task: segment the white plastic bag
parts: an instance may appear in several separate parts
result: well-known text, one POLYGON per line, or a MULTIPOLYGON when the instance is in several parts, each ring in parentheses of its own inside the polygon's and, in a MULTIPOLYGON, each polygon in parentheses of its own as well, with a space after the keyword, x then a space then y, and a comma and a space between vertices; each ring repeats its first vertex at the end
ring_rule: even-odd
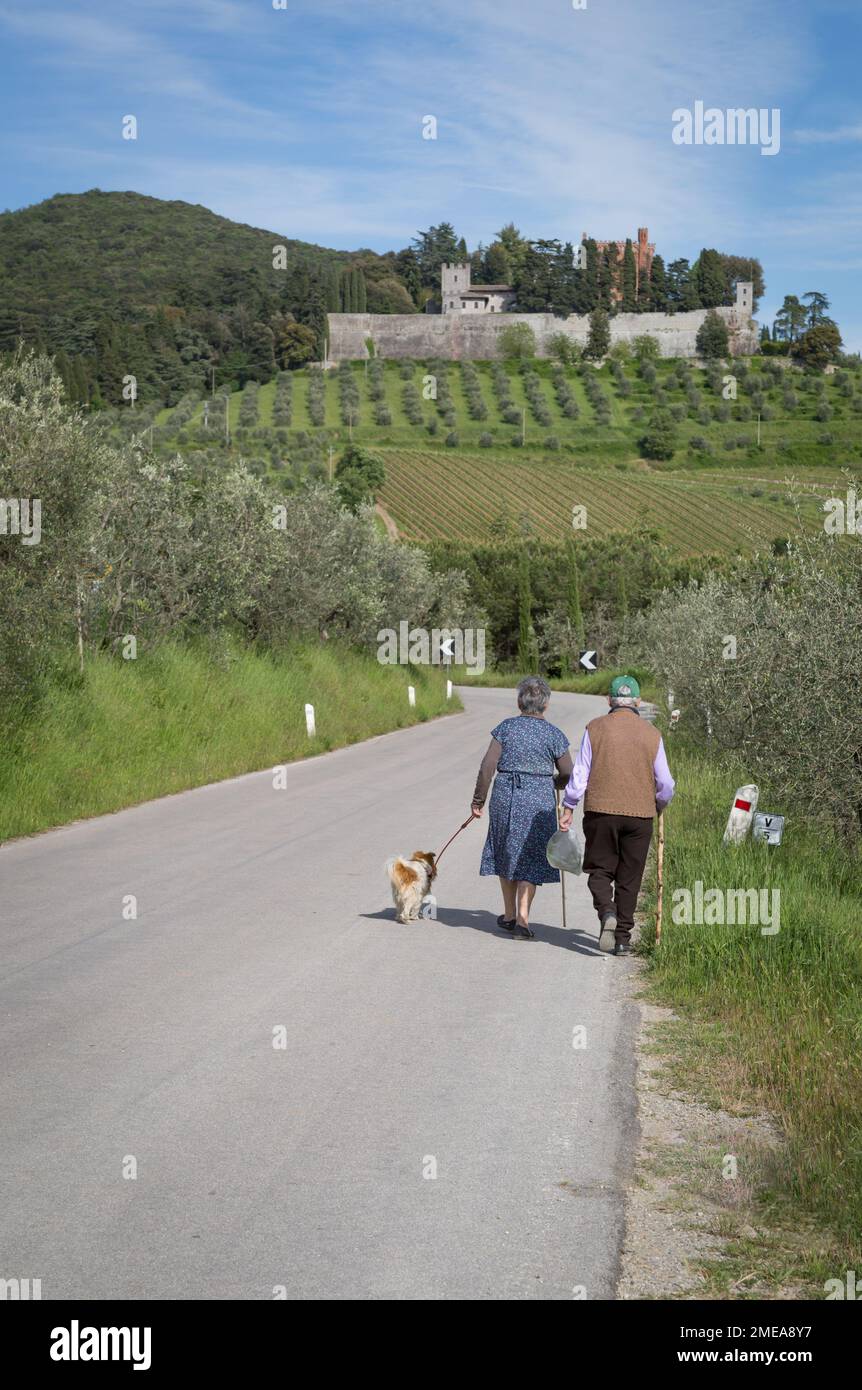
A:
POLYGON ((561 871, 576 874, 581 874, 585 847, 585 842, 580 832, 572 825, 568 831, 557 830, 547 844, 546 857, 551 866, 561 871))

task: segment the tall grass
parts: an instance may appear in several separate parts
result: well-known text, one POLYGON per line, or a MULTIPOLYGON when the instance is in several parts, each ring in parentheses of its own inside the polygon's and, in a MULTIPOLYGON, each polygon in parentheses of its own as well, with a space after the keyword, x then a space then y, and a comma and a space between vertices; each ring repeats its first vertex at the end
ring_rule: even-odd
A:
POLYGON ((52 683, 35 709, 24 719, 7 710, 0 748, 0 839, 27 834, 220 779, 318 753, 433 717, 460 705, 445 698, 445 679, 438 670, 387 667, 342 646, 298 645, 280 654, 259 654, 246 647, 228 646, 168 645, 130 661, 102 656, 88 660, 83 677, 74 672, 52 683), (317 735, 307 737, 304 709, 306 701, 315 706, 317 735), (416 708, 408 706, 407 684, 416 687, 416 708))
POLYGON ((733 1107, 743 1093, 776 1115, 787 1137, 777 1176, 781 1190, 846 1238, 848 1257, 862 1258, 862 909, 860 865, 802 817, 807 808, 779 805, 761 785, 760 808, 788 814, 783 844, 775 848, 749 841, 733 848, 721 844, 734 789, 748 779, 741 768, 671 738, 669 752, 678 790, 667 816, 664 925, 660 949, 654 950, 654 897, 648 901, 645 941, 650 949, 651 979, 657 995, 690 1016, 714 1025, 701 1034, 706 1051, 697 1066, 719 1101, 733 1107), (693 889, 698 879, 707 887, 781 889, 779 934, 763 936, 759 925, 687 925, 673 923, 674 889, 693 889))

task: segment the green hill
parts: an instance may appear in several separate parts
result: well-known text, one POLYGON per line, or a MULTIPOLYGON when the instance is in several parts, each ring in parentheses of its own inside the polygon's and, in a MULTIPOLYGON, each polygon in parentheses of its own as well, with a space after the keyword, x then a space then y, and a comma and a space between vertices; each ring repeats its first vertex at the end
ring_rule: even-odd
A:
POLYGON ((336 251, 230 221, 201 206, 125 192, 90 191, 82 194, 58 195, 36 205, 0 215, 0 351, 12 351, 20 337, 57 355, 72 399, 96 405, 122 400, 122 378, 134 374, 142 400, 154 394, 171 403, 187 390, 206 386, 212 360, 220 363, 216 381, 267 380, 279 366, 279 336, 291 318, 322 332, 327 310, 341 307, 341 276, 346 269, 361 271, 366 306, 377 311, 409 312, 413 303, 395 273, 392 256, 336 251), (284 268, 274 268, 274 247, 284 246, 284 268))

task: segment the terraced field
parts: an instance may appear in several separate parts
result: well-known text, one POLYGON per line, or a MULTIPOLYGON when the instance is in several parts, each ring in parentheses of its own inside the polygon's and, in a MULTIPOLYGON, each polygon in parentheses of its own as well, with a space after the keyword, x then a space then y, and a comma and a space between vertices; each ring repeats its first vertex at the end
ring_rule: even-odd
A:
MULTIPOLYGON (((561 541, 572 535, 572 507, 586 507, 586 533, 592 536, 645 528, 655 531, 680 554, 748 550, 790 534, 796 525, 796 511, 787 482, 780 478, 742 474, 738 471, 660 474, 644 465, 626 470, 584 469, 563 460, 484 453, 470 454, 415 450, 381 450, 387 477, 380 499, 404 538, 418 540, 447 539, 486 540, 502 515, 516 523, 527 517, 538 536, 561 541)), ((808 483, 799 510, 807 522, 817 521, 819 495, 829 495, 827 482, 808 483)))

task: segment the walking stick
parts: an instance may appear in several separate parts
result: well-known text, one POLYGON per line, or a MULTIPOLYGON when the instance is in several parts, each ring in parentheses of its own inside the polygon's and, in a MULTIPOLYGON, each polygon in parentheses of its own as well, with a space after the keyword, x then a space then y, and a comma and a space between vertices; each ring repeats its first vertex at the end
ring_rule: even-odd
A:
MULTIPOLYGON (((560 870, 561 893, 562 903, 562 921, 563 929, 567 930, 566 913, 565 878, 565 872, 560 870)), ((560 818, 562 801, 558 798, 557 808, 558 826, 560 818)))
POLYGON ((662 927, 663 893, 664 832, 664 812, 660 812, 658 820, 657 858, 657 895, 656 918, 656 945, 660 944, 662 927))

